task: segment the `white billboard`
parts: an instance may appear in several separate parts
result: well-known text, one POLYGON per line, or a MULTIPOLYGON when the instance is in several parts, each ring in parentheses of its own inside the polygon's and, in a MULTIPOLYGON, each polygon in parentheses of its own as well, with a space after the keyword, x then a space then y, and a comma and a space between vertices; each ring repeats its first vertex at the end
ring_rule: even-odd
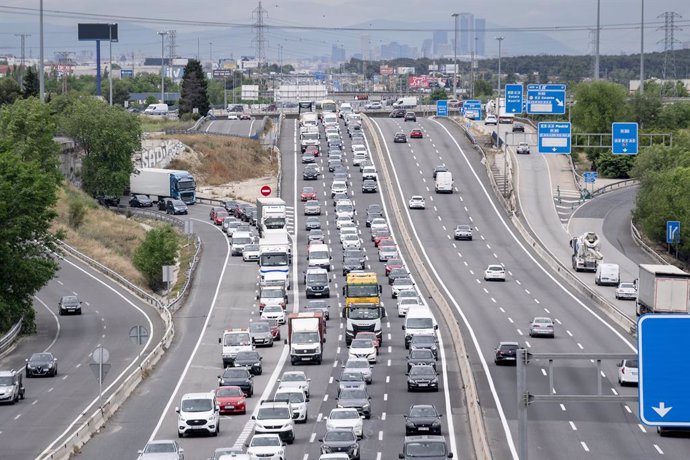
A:
POLYGON ((241 90, 241 100, 250 100, 254 101, 259 99, 259 85, 242 85, 241 90))

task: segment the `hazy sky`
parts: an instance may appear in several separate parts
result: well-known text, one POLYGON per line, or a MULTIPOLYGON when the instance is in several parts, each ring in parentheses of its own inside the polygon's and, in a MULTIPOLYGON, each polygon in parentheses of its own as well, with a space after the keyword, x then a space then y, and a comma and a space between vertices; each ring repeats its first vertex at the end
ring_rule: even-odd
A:
MULTIPOLYGON (((320 26, 332 28, 363 24, 377 19, 405 23, 404 28, 427 27, 431 24, 446 24, 449 30, 453 28, 452 12, 469 12, 486 19, 488 24, 501 28, 562 27, 580 26, 585 30, 596 25, 596 0, 485 0, 470 2, 454 0, 268 0, 261 2, 267 13, 265 24, 279 26, 320 26)), ((258 4, 257 0, 196 1, 184 0, 44 0, 44 9, 93 14, 105 16, 57 18, 54 13, 46 12, 47 23, 70 24, 77 22, 106 22, 110 20, 121 23, 127 22, 127 17, 144 19, 138 25, 154 30, 175 28, 179 33, 208 30, 204 42, 222 35, 228 29, 210 24, 252 24, 252 11, 258 4), (175 24, 164 20, 197 22, 193 25, 175 24)), ((601 53, 637 52, 639 47, 640 0, 601 0, 601 53), (620 26, 622 30, 609 30, 612 25, 620 26)), ((646 34, 646 51, 656 51, 663 48, 656 42, 664 37, 657 29, 661 20, 657 16, 666 11, 675 11, 683 17, 677 23, 686 30, 675 32, 679 41, 690 41, 690 0, 647 0, 645 16, 648 26, 646 34)), ((39 0, 0 0, 0 23, 35 21, 35 11, 11 10, 11 8, 37 9, 39 0)), ((584 53, 591 50, 589 31, 581 30, 566 32, 548 31, 542 32, 574 49, 584 53)), ((310 31, 308 40, 326 44, 351 41, 365 31, 310 31)), ((18 38, 6 30, 0 33, 0 52, 16 52, 18 38)), ((286 40, 286 32, 268 30, 269 56, 277 52, 277 43, 286 40)), ((497 54, 495 37, 507 33, 500 30, 489 30, 487 34, 487 55, 497 54)), ((299 57, 299 44, 284 45, 284 57, 299 57)), ((390 32, 391 40, 405 41, 405 32, 390 32)), ((142 48, 156 46, 155 32, 149 42, 136 44, 142 48)), ((253 36, 251 29, 235 29, 244 38, 253 36)), ((511 42, 503 42, 505 55, 510 55, 511 42)), ((32 40, 36 40, 37 30, 28 30, 32 40)), ((519 34, 510 33, 511 40, 520 41, 519 34)), ((248 50, 236 50, 236 54, 246 54, 248 50)), ((416 38, 412 44, 419 46, 421 41, 416 38)), ((218 38, 219 53, 223 46, 218 38)))

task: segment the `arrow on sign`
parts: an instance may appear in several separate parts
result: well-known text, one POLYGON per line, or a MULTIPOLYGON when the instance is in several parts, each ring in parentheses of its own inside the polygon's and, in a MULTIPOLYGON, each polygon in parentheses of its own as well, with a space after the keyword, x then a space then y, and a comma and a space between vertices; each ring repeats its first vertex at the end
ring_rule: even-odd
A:
POLYGON ((555 101, 558 106, 563 106, 563 101, 560 100, 556 98, 555 101))
POLYGON ((514 108, 510 111, 515 112, 516 112, 516 109, 514 108))
POLYGON ((627 152, 627 148, 623 148, 623 152, 627 152))
POLYGON ((660 417, 664 417, 672 408, 673 407, 666 407, 664 402, 660 402, 658 407, 652 407, 652 408, 660 417))
POLYGON ((553 147, 552 150, 553 151, 555 152, 557 150, 556 147, 553 147))

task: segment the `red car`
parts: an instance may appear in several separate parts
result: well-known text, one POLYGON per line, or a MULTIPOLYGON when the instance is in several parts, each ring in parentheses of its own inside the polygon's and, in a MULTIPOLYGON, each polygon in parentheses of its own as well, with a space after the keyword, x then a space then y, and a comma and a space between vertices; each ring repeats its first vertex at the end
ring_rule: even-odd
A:
POLYGON ((312 187, 303 187, 303 189, 300 196, 300 201, 305 202, 311 200, 316 200, 317 198, 317 194, 314 188, 312 187))
POLYGON ((388 276, 393 268, 404 268, 404 265, 401 259, 393 258, 392 259, 388 259, 388 260, 385 265, 385 275, 388 276))
POLYGON ((220 386, 215 391, 218 406, 220 410, 220 414, 246 414, 246 402, 245 395, 239 386, 220 386))
POLYGON ((378 353, 380 345, 380 342, 375 333, 376 332, 358 332, 356 335, 355 339, 371 339, 378 353))
POLYGON ((384 242, 390 241, 394 246, 395 244, 391 235, 381 235, 380 236, 376 236, 374 241, 375 245, 377 248, 385 244, 384 242))
POLYGON ((409 137, 412 138, 423 138, 423 132, 419 129, 414 129, 410 132, 409 137))
POLYGON ((315 157, 318 157, 320 154, 319 147, 314 145, 311 145, 306 147, 305 154, 311 154, 315 157))
POLYGON ((226 211, 222 210, 216 212, 213 219, 215 224, 218 225, 222 225, 223 222, 225 218, 229 217, 229 215, 226 211))
POLYGON ((212 207, 210 211, 210 220, 215 220, 215 217, 216 213, 221 211, 226 212, 225 208, 219 207, 212 207))

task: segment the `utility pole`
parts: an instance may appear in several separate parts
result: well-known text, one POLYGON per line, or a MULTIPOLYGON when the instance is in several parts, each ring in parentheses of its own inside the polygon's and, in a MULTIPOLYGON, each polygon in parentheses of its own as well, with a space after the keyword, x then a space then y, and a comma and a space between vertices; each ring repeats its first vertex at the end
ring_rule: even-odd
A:
POLYGON ((640 95, 644 94, 644 88, 645 84, 644 77, 644 0, 641 0, 641 32, 640 39, 641 43, 640 54, 640 80, 639 93, 640 95))
POLYGON ((600 76, 600 1, 602 0, 597 0, 597 14, 596 37, 595 52, 594 75, 594 81, 599 80, 600 76))
POLYGON ((453 45, 454 53, 454 61, 453 84, 453 98, 457 98, 457 79, 458 75, 457 56, 457 43, 458 23, 458 19, 459 13, 454 13, 451 15, 454 19, 454 47, 453 45))
POLYGON ((39 68, 39 78, 40 98, 41 102, 45 102, 45 87, 44 64, 44 41, 43 18, 43 0, 40 0, 40 45, 39 68))
POLYGON ((664 51, 663 80, 665 80, 669 77, 674 80, 674 94, 676 85, 675 81, 676 77, 676 71, 674 47, 678 42, 675 38, 675 32, 681 28, 675 25, 675 20, 681 18, 681 16, 674 12, 665 12, 658 16, 658 18, 663 18, 665 24, 657 29, 664 31, 664 38, 657 43, 663 43, 664 51))
POLYGON ((20 89, 22 92, 24 88, 24 84, 23 80, 24 76, 25 60, 25 42, 26 38, 31 36, 31 34, 22 33, 20 34, 16 34, 14 35, 20 37, 21 45, 21 55, 20 59, 19 78, 19 83, 20 89))
MULTIPOLYGON (((500 36, 495 38, 498 42, 498 88, 496 104, 496 114, 497 120, 500 116, 501 98, 501 51, 504 37, 500 36)), ((504 165, 503 196, 506 196, 507 188, 507 163, 508 151, 506 143, 504 141, 504 165)), ((497 127, 497 140, 500 150, 500 145, 501 141, 500 136, 500 120, 498 120, 497 127)))
POLYGON ((211 42, 209 42, 209 48, 210 64, 211 72, 213 69, 213 56, 212 51, 213 43, 211 42))
POLYGON ((111 23, 107 26, 109 26, 109 70, 108 74, 109 80, 109 105, 113 106, 113 88, 112 75, 113 71, 112 70, 112 28, 118 24, 111 23))
MULTIPOLYGON (((255 45, 255 55, 258 65, 258 70, 260 77, 263 75, 261 71, 262 65, 266 65, 266 56, 265 51, 267 43, 265 35, 265 30, 264 17, 267 16, 267 11, 262 6, 261 0, 259 0, 258 5, 252 12, 251 17, 256 20, 254 24, 255 36, 252 41, 255 45)), ((261 86, 261 78, 260 80, 260 88, 261 86)))
POLYGON ((164 58, 165 50, 165 37, 168 32, 166 31, 162 31, 157 33, 161 36, 161 103, 165 103, 165 92, 164 94, 165 82, 164 83, 166 71, 164 58))

